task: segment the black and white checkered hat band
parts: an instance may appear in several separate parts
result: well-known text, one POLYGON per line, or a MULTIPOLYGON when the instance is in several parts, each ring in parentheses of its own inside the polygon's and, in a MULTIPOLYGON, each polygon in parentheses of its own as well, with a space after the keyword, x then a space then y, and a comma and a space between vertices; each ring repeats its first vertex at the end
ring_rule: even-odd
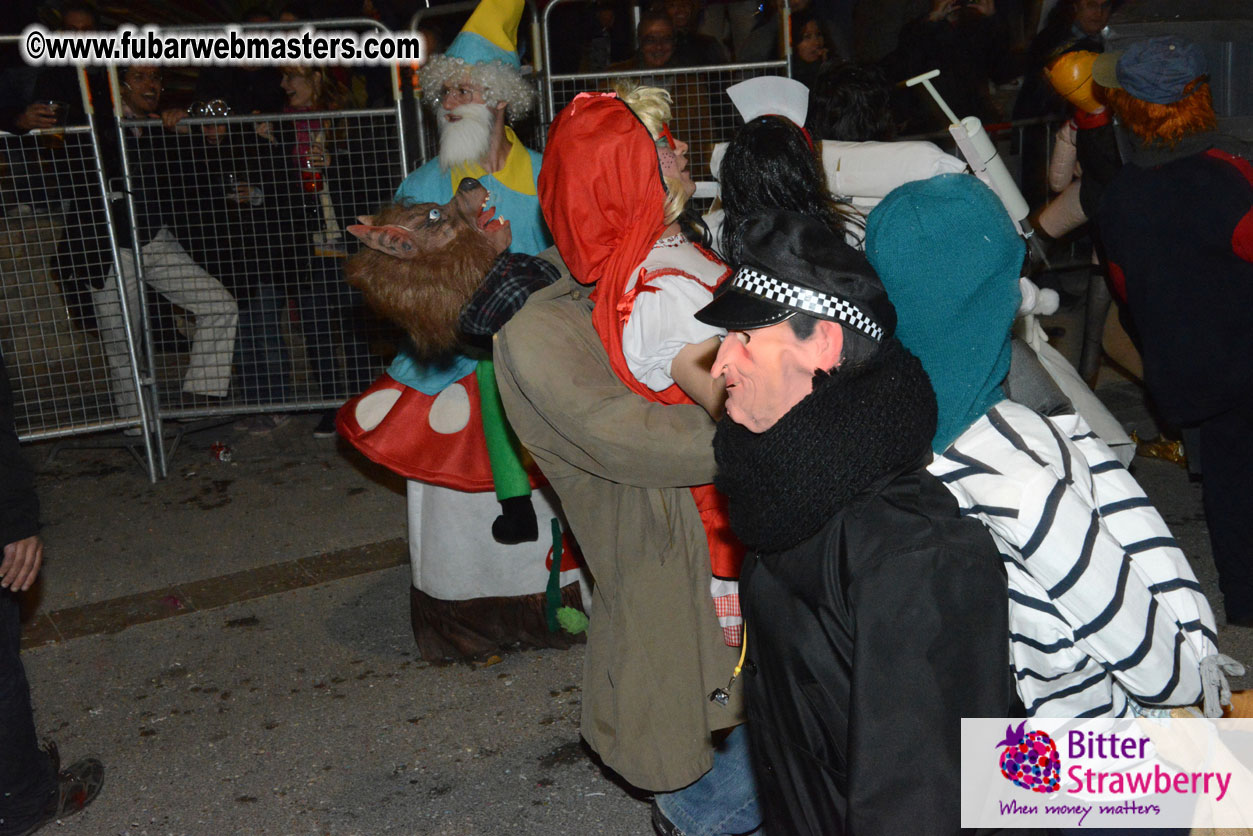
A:
POLYGON ((783 306, 810 313, 819 317, 840 322, 877 341, 882 341, 884 329, 871 319, 856 305, 844 299, 780 280, 745 266, 740 268, 733 279, 732 286, 783 306))

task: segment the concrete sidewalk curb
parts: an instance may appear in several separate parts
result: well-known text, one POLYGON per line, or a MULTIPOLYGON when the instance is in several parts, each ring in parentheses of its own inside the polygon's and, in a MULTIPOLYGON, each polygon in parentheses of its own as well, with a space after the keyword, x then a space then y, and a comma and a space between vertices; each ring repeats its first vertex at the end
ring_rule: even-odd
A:
POLYGON ((23 626, 22 647, 28 649, 100 633, 115 633, 134 625, 205 610, 402 565, 409 561, 408 544, 403 538, 309 556, 247 570, 38 614, 23 626))

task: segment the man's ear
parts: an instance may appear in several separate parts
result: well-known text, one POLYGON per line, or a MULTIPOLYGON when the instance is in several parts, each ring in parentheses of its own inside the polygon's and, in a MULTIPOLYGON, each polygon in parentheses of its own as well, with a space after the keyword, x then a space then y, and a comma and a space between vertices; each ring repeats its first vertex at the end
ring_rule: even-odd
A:
POLYGON ((813 369, 827 371, 840 366, 844 339, 842 326, 831 320, 819 319, 809 339, 804 342, 814 364, 813 369))

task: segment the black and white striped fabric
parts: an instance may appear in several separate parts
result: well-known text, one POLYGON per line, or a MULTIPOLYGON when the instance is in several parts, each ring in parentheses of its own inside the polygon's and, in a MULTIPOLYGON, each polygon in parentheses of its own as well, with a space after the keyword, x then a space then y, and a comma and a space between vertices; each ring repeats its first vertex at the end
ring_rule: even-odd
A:
POLYGON ((1143 713, 1156 708, 1195 704, 1202 698, 1200 660, 1217 652, 1214 616, 1181 549, 1135 479, 1078 415, 1045 418, 1018 404, 1003 400, 957 439, 928 469, 954 493, 963 514, 978 517, 990 530, 1004 561, 1009 580, 1010 652, 1018 689, 1029 716, 1104 717, 1143 713))
POLYGON ((732 281, 734 287, 783 306, 806 312, 822 318, 840 322, 851 327, 876 341, 882 341, 884 330, 857 305, 845 299, 781 280, 759 272, 751 267, 743 266, 737 272, 732 281))

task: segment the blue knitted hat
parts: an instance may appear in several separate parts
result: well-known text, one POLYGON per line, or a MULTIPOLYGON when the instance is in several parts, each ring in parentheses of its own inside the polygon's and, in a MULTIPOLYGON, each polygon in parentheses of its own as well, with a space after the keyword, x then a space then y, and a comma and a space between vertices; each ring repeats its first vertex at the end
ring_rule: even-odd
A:
POLYGON ((1003 396, 1001 384, 1008 372, 1010 357, 1010 330, 1021 300, 1019 282, 1025 247, 996 194, 970 174, 947 174, 898 186, 869 214, 866 230, 866 255, 881 279, 897 312, 897 337, 922 363, 936 392, 939 414, 933 450, 940 453, 1003 396))

